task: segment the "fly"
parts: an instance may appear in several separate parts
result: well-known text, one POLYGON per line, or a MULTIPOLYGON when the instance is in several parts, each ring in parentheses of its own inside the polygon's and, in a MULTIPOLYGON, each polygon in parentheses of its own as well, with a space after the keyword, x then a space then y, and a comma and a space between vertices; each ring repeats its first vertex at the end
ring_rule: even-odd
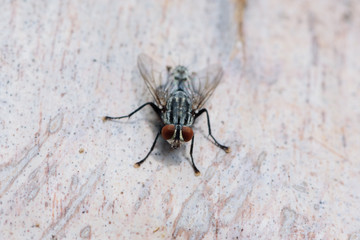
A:
POLYGON ((137 169, 146 160, 153 150, 160 135, 175 149, 180 147, 181 143, 191 141, 190 155, 192 162, 192 166, 197 177, 201 173, 196 166, 193 157, 194 135, 192 127, 198 117, 205 113, 207 117, 208 131, 216 146, 228 153, 230 152, 230 148, 219 143, 212 135, 210 124, 209 114, 206 108, 203 108, 204 103, 208 100, 220 82, 223 75, 223 71, 221 67, 217 65, 212 65, 198 73, 189 73, 189 70, 184 66, 179 65, 174 68, 167 67, 166 76, 162 76, 164 72, 158 63, 148 56, 144 54, 139 54, 137 63, 139 70, 150 92, 154 98, 155 102, 148 102, 142 105, 128 115, 117 117, 104 116, 103 121, 116 119, 129 118, 134 114, 146 106, 150 105, 162 121, 162 125, 157 134, 149 152, 143 159, 134 165, 137 169))

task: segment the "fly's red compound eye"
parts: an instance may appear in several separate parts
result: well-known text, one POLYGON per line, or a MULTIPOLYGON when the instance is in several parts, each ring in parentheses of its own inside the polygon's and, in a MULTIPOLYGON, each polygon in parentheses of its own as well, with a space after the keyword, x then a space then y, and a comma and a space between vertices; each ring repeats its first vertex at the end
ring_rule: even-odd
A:
POLYGON ((182 129, 182 135, 185 142, 186 142, 190 141, 193 137, 194 134, 192 129, 191 127, 183 126, 182 129))
POLYGON ((167 124, 169 125, 166 125, 162 128, 161 133, 162 137, 166 140, 168 140, 172 138, 174 134, 175 130, 175 125, 171 124, 167 124))

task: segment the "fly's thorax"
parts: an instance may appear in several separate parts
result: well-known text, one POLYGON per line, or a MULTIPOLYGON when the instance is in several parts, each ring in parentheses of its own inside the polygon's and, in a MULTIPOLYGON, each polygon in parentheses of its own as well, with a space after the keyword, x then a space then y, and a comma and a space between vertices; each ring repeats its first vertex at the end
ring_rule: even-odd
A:
POLYGON ((194 116, 192 110, 192 103, 191 99, 184 91, 180 90, 179 90, 171 94, 166 103, 166 107, 161 116, 164 123, 165 124, 171 124, 185 126, 190 126, 193 124, 194 120, 194 116))
POLYGON ((178 148, 181 144, 182 142, 186 142, 190 141, 193 137, 193 131, 191 127, 178 125, 168 124, 162 128, 161 133, 162 137, 170 143, 172 148, 178 148))

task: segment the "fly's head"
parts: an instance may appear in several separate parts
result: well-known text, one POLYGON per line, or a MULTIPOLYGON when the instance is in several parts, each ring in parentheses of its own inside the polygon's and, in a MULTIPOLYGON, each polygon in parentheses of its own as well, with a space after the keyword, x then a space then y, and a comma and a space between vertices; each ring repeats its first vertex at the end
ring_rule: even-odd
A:
POLYGON ((188 69, 184 66, 178 65, 180 66, 178 66, 173 69, 172 74, 175 80, 182 81, 183 81, 187 80, 189 76, 189 73, 188 69))
POLYGON ((170 143, 172 148, 176 149, 176 148, 180 147, 181 143, 190 141, 193 137, 193 131, 191 127, 178 125, 171 124, 167 124, 162 128, 161 133, 162 137, 170 143))

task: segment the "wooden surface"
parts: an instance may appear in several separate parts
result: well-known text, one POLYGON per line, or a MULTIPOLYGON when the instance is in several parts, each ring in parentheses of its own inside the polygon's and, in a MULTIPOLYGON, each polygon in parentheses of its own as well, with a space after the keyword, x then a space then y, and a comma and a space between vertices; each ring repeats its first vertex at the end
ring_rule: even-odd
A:
POLYGON ((0 239, 286 239, 360 239, 360 80, 360 17, 360 4, 354 0, 329 0, 309 1, 261 0, 245 1, 1 1, 0 25, 0 239), (207 104, 215 137, 221 142, 231 146, 233 152, 226 154, 208 141, 205 117, 196 122, 194 157, 202 176, 195 177, 189 161, 189 145, 173 152, 165 141, 160 140, 153 153, 140 169, 132 166, 147 153, 155 136, 158 122, 150 109, 143 110, 129 120, 102 123, 101 116, 127 114, 151 98, 136 68, 136 57, 141 51, 151 55, 165 65, 184 64, 195 72, 210 63, 221 62, 225 71, 224 79, 207 104))

